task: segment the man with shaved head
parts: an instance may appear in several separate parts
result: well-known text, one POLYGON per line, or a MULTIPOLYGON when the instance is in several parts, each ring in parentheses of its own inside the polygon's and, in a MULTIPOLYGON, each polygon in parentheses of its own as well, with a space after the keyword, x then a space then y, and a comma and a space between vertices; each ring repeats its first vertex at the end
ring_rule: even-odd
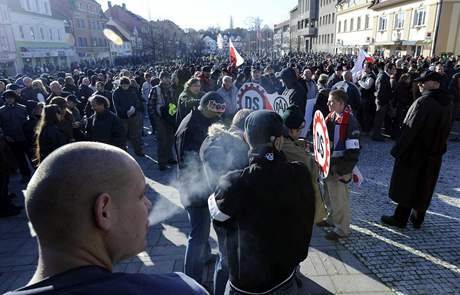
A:
POLYGON ((148 216, 151 204, 144 194, 145 180, 142 170, 134 159, 121 149, 100 143, 81 142, 64 146, 54 152, 43 161, 32 178, 27 188, 25 205, 28 217, 37 235, 39 250, 39 259, 37 269, 29 285, 10 294, 175 294, 209 294, 190 278, 182 274, 151 275, 139 274, 111 273, 114 264, 132 257, 145 249, 148 230, 148 216))

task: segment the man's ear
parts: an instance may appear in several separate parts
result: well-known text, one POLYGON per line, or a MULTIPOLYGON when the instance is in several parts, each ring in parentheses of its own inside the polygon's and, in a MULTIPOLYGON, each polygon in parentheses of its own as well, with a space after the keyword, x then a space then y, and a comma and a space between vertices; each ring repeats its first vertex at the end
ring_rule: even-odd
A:
POLYGON ((114 206, 112 197, 107 193, 101 193, 96 199, 94 203, 94 215, 96 226, 100 229, 104 231, 108 231, 114 223, 113 216, 113 206, 114 206))
POLYGON ((281 151, 282 149, 282 148, 284 141, 282 136, 275 138, 274 142, 274 146, 276 150, 281 151))

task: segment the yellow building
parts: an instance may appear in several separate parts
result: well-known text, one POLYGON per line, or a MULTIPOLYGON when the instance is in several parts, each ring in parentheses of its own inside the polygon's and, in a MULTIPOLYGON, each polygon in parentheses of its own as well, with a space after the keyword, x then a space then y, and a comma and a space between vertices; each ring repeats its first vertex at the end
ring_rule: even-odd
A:
POLYGON ((435 54, 448 53, 453 53, 460 56, 460 0, 442 0, 440 19, 439 27, 435 36, 435 54))
POLYGON ((375 50, 387 56, 394 55, 405 55, 405 54, 417 56, 421 55, 426 56, 447 52, 459 52, 460 48, 459 24, 460 10, 460 1, 422 0, 380 0, 375 2, 369 8, 375 12, 374 17, 374 25, 373 30, 375 50))

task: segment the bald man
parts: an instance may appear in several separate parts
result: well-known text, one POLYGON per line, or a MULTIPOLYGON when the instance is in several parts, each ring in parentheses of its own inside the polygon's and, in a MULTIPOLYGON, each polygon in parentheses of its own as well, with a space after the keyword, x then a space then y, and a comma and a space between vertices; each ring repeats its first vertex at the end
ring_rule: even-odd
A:
POLYGON ((123 150, 101 143, 81 142, 67 145, 55 151, 43 161, 29 183, 25 196, 25 204, 28 217, 37 235, 39 247, 39 258, 36 272, 27 286, 9 294, 176 294, 208 294, 205 290, 189 277, 179 273, 159 275, 112 273, 113 264, 132 257, 145 249, 148 230, 148 216, 151 204, 144 194, 145 180, 142 170, 134 159, 123 150))

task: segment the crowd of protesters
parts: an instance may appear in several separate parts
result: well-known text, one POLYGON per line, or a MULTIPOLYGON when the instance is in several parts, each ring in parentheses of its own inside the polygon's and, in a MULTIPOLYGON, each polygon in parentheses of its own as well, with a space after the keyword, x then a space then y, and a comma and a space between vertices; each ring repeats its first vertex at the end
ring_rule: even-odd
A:
MULTIPOLYGON (((220 254, 215 269, 213 294, 295 294, 301 286, 298 280, 298 265, 307 255, 313 224, 328 228, 325 238, 331 240, 346 238, 350 233, 350 210, 348 202, 348 186, 361 149, 360 137, 368 135, 373 141, 396 140, 392 154, 396 159, 389 196, 398 203, 394 216, 382 216, 382 223, 404 228, 409 219, 416 228, 420 228, 430 202, 453 121, 460 104, 460 59, 453 56, 428 58, 414 57, 375 58, 366 62, 358 73, 353 72, 354 56, 319 54, 292 54, 276 60, 262 57, 237 68, 222 58, 203 57, 192 63, 174 63, 121 68, 93 67, 35 77, 19 75, 13 79, 0 78, 0 213, 1 217, 16 215, 22 210, 10 201, 15 196, 8 192, 9 175, 19 169, 23 185, 46 163, 56 161, 53 152, 70 143, 86 141, 104 143, 127 151, 130 143, 135 156, 144 157, 147 142, 156 140, 158 169, 164 171, 177 164, 180 198, 188 214, 191 228, 184 263, 185 273, 201 285, 206 262, 213 261, 209 244, 211 220, 218 236, 220 254), (309 139, 313 113, 320 110, 326 119, 332 150, 331 171, 328 177, 319 181, 319 171, 304 139, 309 139), (281 94, 287 98, 289 106, 282 116, 270 111, 241 109, 237 101, 237 90, 246 82, 258 83, 268 92, 281 94), (423 187, 417 185, 429 179, 423 187), (410 187, 401 183, 402 178, 410 187)), ((90 150, 103 149, 84 142, 90 150)), ((460 134, 450 140, 460 141, 460 134)))

